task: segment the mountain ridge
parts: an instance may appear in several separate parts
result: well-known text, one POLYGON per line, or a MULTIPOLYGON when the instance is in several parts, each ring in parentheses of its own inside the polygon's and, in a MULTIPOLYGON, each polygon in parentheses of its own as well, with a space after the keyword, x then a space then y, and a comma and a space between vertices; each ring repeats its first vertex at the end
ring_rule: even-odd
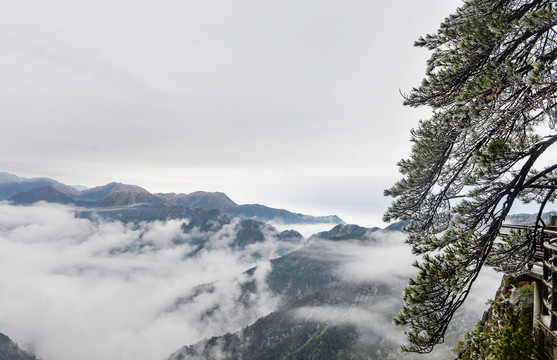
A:
POLYGON ((58 191, 67 195, 78 192, 75 189, 69 186, 63 184, 55 180, 49 178, 43 177, 38 177, 40 178, 24 179, 18 180, 14 182, 8 182, 0 183, 0 201, 9 199, 12 196, 18 193, 25 192, 38 188, 48 186, 52 187, 58 191))
POLYGON ((23 350, 14 342, 6 335, 0 332, 0 360, 39 360, 33 355, 23 350))
POLYGON ((260 221, 272 221, 284 224, 304 223, 309 224, 323 223, 344 224, 343 220, 336 215, 320 216, 315 216, 292 212, 284 209, 278 209, 259 204, 237 204, 223 192, 196 191, 188 194, 184 193, 151 193, 147 190, 139 186, 114 182, 79 191, 74 187, 66 185, 49 178, 37 178, 27 179, 4 172, 0 172, 0 200, 9 200, 15 205, 29 205, 39 201, 67 204, 74 204, 85 207, 114 207, 143 204, 154 204, 181 205, 193 208, 197 207, 208 210, 217 209, 230 216, 260 221))
MULTIPOLYGON (((309 244, 301 248, 271 260, 271 266, 263 284, 274 294, 281 298, 278 308, 239 330, 208 338, 192 344, 186 344, 169 356, 168 360, 185 360, 189 359, 206 360, 218 358, 222 360, 233 360, 237 359, 254 360, 284 359, 293 360, 318 359, 336 359, 373 360, 398 358, 398 344, 382 333, 380 326, 363 328, 358 322, 359 318, 389 323, 401 301, 397 294, 402 291, 403 279, 390 281, 370 280, 348 280, 339 269, 345 261, 341 256, 336 256, 334 243, 370 245, 375 244, 381 235, 376 228, 366 228, 350 224, 338 225, 329 231, 319 233, 309 238, 309 244), (374 317, 370 315, 375 306, 381 308, 374 317), (316 314, 321 312, 328 315, 320 319, 316 314)), ((261 285, 249 278, 243 287, 247 293, 256 293, 261 285)), ((256 272, 255 267, 245 273, 252 274, 256 272)))

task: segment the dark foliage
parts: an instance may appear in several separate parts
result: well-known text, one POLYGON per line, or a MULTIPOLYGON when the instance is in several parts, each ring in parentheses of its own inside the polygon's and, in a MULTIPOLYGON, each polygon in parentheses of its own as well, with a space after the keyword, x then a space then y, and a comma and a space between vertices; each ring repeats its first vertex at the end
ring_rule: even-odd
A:
MULTIPOLYGON (((433 50, 422 85, 412 90, 404 102, 410 106, 429 106, 433 111, 431 118, 422 121, 412 132, 412 152, 409 158, 399 162, 402 179, 385 193, 395 199, 383 217, 388 221, 399 220, 410 221, 408 242, 423 259, 415 264, 420 273, 409 282, 404 295, 405 305, 395 320, 397 324, 410 326, 407 336, 410 343, 405 350, 428 353, 437 344, 443 342, 444 333, 455 312, 464 302, 483 265, 488 261, 501 270, 518 271, 530 262, 539 228, 513 236, 506 242, 496 242, 501 226, 517 200, 540 203, 540 216, 547 202, 555 201, 556 174, 557 164, 547 166, 542 156, 557 140, 555 125, 557 117, 557 71, 555 61, 557 57, 557 9, 554 0, 468 0, 456 12, 445 19, 437 33, 418 40, 415 45, 433 50)), ((544 226, 539 215, 535 225, 544 226)))

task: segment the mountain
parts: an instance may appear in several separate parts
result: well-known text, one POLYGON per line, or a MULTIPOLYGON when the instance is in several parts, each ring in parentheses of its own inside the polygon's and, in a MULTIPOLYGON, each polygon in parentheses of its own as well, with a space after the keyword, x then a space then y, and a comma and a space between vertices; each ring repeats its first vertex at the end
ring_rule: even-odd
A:
POLYGON ((122 206, 139 204, 152 203, 162 203, 163 200, 151 194, 146 191, 142 192, 134 191, 125 191, 113 191, 105 197, 94 202, 92 206, 101 207, 107 207, 122 206))
MULTIPOLYGON (((183 347, 171 355, 168 360, 208 360, 217 358, 223 360, 262 360, 349 359, 354 360, 413 359, 413 355, 400 354, 399 348, 403 339, 402 330, 393 329, 392 319, 402 305, 401 293, 406 282, 406 276, 387 276, 366 280, 351 278, 344 273, 343 266, 351 261, 342 254, 350 254, 361 249, 375 246, 385 233, 374 228, 365 228, 354 225, 339 225, 328 231, 313 235, 310 239, 310 245, 271 260, 271 270, 266 274, 264 287, 281 299, 278 309, 238 331, 212 337, 183 347), (344 247, 348 252, 338 251, 344 247)), ((473 317, 461 312, 456 314, 447 334, 447 346, 438 346, 431 359, 450 357, 450 350, 463 333, 473 325, 473 317)), ((254 268, 245 272, 248 276, 238 300, 246 299, 262 290, 261 285, 252 277, 258 270, 254 268)), ((192 301, 197 297, 201 298, 213 290, 211 285, 199 286, 191 297, 182 301, 192 301)))
MULTIPOLYGON (((135 185, 129 185, 116 182, 113 182, 105 185, 96 187, 72 194, 72 198, 77 201, 92 202, 99 202, 115 193, 121 193, 121 195, 113 197, 113 200, 107 200, 107 205, 105 206, 110 206, 109 204, 119 198, 123 200, 124 197, 131 198, 137 197, 139 199, 155 198, 156 197, 143 188, 135 185)), ((132 200, 128 200, 128 205, 132 203, 138 203, 136 202, 132 202, 132 200)), ((115 204, 119 206, 124 204, 115 204)))
POLYGON ((372 233, 381 229, 377 227, 371 228, 366 228, 353 224, 340 224, 328 231, 320 232, 312 236, 311 238, 317 238, 330 240, 335 241, 351 239, 354 240, 370 240, 372 237, 372 233))
POLYGON ((20 178, 19 176, 5 172, 0 172, 0 184, 16 182, 24 180, 24 178, 20 178))
POLYGON ((229 207, 222 209, 225 212, 230 215, 240 217, 249 218, 262 221, 275 221, 286 224, 303 223, 332 223, 334 224, 343 223, 342 219, 335 215, 325 216, 312 216, 295 213, 282 209, 277 209, 257 204, 246 204, 233 207, 229 207))
POLYGON ((62 192, 58 190, 61 187, 44 186, 27 191, 17 193, 8 198, 14 205, 28 205, 40 201, 64 204, 77 204, 82 206, 99 207, 115 207, 142 204, 152 204, 163 203, 163 200, 151 194, 144 189, 137 186, 113 183, 102 187, 97 188, 90 192, 84 194, 78 193, 62 192), (91 202, 84 201, 83 199, 98 199, 97 201, 91 202))
POLYGON ((89 188, 85 186, 81 185, 70 185, 70 187, 79 192, 86 190, 90 189, 89 188))
POLYGON ((80 206, 91 207, 117 207, 141 204, 155 204, 180 205, 193 208, 202 208, 207 210, 218 209, 228 215, 259 221, 273 221, 283 224, 305 223, 310 224, 320 223, 343 224, 343 220, 336 215, 322 216, 313 216, 295 213, 282 209, 271 208, 260 204, 248 204, 238 205, 224 193, 199 191, 188 194, 164 193, 152 194, 142 187, 114 182, 105 185, 87 189, 83 187, 74 187, 65 185, 55 180, 44 178, 25 179, 9 173, 0 173, 0 200, 15 199, 14 204, 31 204, 38 201, 57 202, 65 204, 72 203, 66 198, 68 197, 80 206), (30 191, 49 186, 65 196, 56 193, 52 190, 30 191), (26 193, 13 198, 11 197, 21 193, 26 193))
POLYGON ((72 204, 76 202, 68 196, 61 192, 55 189, 51 186, 44 186, 39 188, 35 188, 29 191, 25 192, 20 192, 12 196, 7 200, 11 201, 15 205, 29 205, 39 201, 43 201, 55 203, 66 204, 72 204))
POLYGON ((76 212, 76 217, 94 219, 98 217, 108 221, 121 221, 125 223, 133 223, 159 221, 163 221, 179 219, 195 219, 208 211, 200 208, 191 208, 179 205, 168 205, 161 202, 156 204, 139 204, 135 206, 130 206, 114 208, 96 208, 82 209, 76 212))
POLYGON ((332 223, 334 224, 343 223, 342 219, 335 215, 325 216, 312 216, 295 213, 282 209, 271 208, 260 204, 248 204, 238 205, 225 194, 221 192, 210 192, 198 191, 190 194, 160 193, 154 194, 170 204, 177 204, 192 207, 200 207, 204 209, 218 209, 231 216, 239 217, 261 221, 274 221, 285 224, 304 223, 332 223))
POLYGON ((492 354, 497 354, 497 359, 553 359, 554 334, 550 339, 544 339, 549 333, 535 329, 533 325, 539 326, 534 318, 534 283, 526 277, 513 277, 505 275, 495 295, 494 299, 474 328, 468 332, 455 350, 457 354, 456 360, 486 359, 493 358, 492 354))
POLYGON ((26 192, 38 188, 46 186, 51 186, 58 191, 67 195, 72 194, 76 192, 74 189, 55 180, 47 178, 34 178, 32 179, 27 179, 21 180, 14 182, 4 183, 0 184, 0 200, 5 200, 16 194, 22 192, 26 192))
POLYGON ((405 231, 405 228, 413 223, 412 222, 412 221, 407 220, 409 221, 399 221, 391 224, 385 228, 385 230, 396 231, 405 231))
POLYGON ((224 211, 225 209, 237 207, 238 205, 234 202, 225 194, 221 192, 210 192, 199 191, 188 194, 162 193, 154 194, 170 204, 181 205, 189 207, 198 207, 206 209, 217 209, 224 211))
MULTIPOLYGON (((288 230, 280 232, 272 226, 263 222, 246 219, 234 218, 227 215, 217 209, 207 210, 200 208, 191 208, 180 205, 169 205, 162 203, 144 204, 119 208, 82 210, 75 213, 77 217, 92 219, 101 218, 108 220, 116 220, 128 223, 134 223, 156 221, 185 220, 181 227, 184 234, 189 235, 184 239, 174 239, 174 244, 189 243, 193 247, 188 256, 193 256, 203 249, 213 246, 211 240, 218 237, 224 233, 230 234, 223 245, 233 249, 242 249, 252 244, 259 243, 272 239, 284 242, 298 243, 304 240, 301 234, 293 230, 288 230)), ((119 252, 126 252, 132 248, 118 249, 119 252)))
MULTIPOLYGON (((281 359, 299 360, 308 359, 385 359, 390 355, 395 360, 399 344, 385 336, 379 323, 389 324, 401 300, 399 296, 403 282, 351 281, 345 280, 338 269, 344 260, 335 253, 335 248, 329 240, 325 241, 317 236, 312 236, 315 242, 303 248, 272 260, 271 269, 266 278, 266 287, 282 298, 282 305, 276 310, 237 332, 214 337, 191 345, 187 345, 172 354, 169 360, 208 359, 218 358, 223 360, 242 359, 246 360, 281 359), (377 324, 362 325, 366 321, 372 321, 377 324), (385 311, 386 303, 391 310, 385 311)), ((359 241, 350 237, 350 232, 361 239, 363 229, 366 242, 373 241, 374 230, 347 225, 330 232, 331 237, 341 232, 345 237, 334 241, 359 241)), ((258 283, 248 280, 243 287, 247 293, 257 292, 258 283)), ((211 288, 199 288, 196 296, 200 296, 211 288)), ((257 271, 251 268, 247 273, 251 275, 257 271)), ((239 298, 250 298, 245 293, 239 298)))
MULTIPOLYGON (((530 214, 522 213, 520 214, 512 214, 507 216, 504 222, 516 225, 520 225, 531 226, 535 224, 537 218, 537 214, 530 214)), ((557 215, 557 211, 553 210, 542 214, 542 218, 547 224, 549 219, 550 215, 557 215)))
POLYGON ((202 359, 214 359, 217 353, 221 360, 243 359, 247 360, 280 359, 298 360, 313 359, 385 359, 386 354, 396 354, 397 345, 385 339, 380 332, 368 334, 364 342, 360 341, 361 335, 357 325, 352 322, 353 317, 360 314, 359 307, 372 307, 390 299, 395 295, 389 287, 382 284, 360 283, 334 283, 293 301, 279 310, 259 319, 253 324, 236 333, 215 337, 181 349, 172 355, 169 360, 202 359), (312 320, 311 312, 328 311, 334 320, 326 322, 312 320))
POLYGON ((76 203, 77 205, 93 207, 116 207, 140 204, 155 204, 165 202, 163 200, 144 189, 138 186, 118 183, 113 183, 80 192, 68 190, 65 186, 61 186, 57 184, 38 187, 33 187, 40 183, 50 184, 49 179, 45 181, 33 182, 31 186, 29 182, 21 183, 4 184, 4 188, 8 188, 10 184, 13 188, 32 187, 30 191, 20 191, 8 198, 15 205, 26 205, 41 201, 45 201, 54 203, 69 204, 76 203))
MULTIPOLYGON (((408 277, 403 273, 383 273, 379 276, 351 275, 355 270, 347 267, 360 260, 367 261, 368 256, 377 250, 381 257, 373 256, 370 262, 381 262, 386 250, 381 248, 385 231, 351 224, 339 224, 306 239, 294 230, 280 231, 268 224, 257 220, 233 217, 220 210, 171 204, 159 194, 154 195, 139 187, 112 183, 85 193, 91 199, 100 198, 90 202, 97 205, 71 209, 75 217, 92 220, 84 229, 113 229, 109 221, 120 221, 115 226, 118 236, 100 235, 112 239, 102 251, 102 256, 94 259, 100 263, 109 258, 133 266, 129 273, 140 278, 143 272, 136 269, 135 255, 144 267, 157 269, 158 263, 150 259, 162 258, 165 268, 170 257, 180 264, 178 273, 191 275, 192 268, 206 269, 216 263, 230 264, 228 256, 232 255, 241 260, 242 266, 225 277, 204 277, 183 287, 157 305, 161 319, 167 317, 209 329, 187 342, 177 343, 166 351, 170 359, 245 359, 405 359, 398 352, 402 332, 392 328, 391 320, 401 306, 401 294, 408 277), (127 199, 154 196, 162 202, 115 206, 121 194, 127 199), (113 199, 112 205, 105 207, 99 205, 105 199, 113 199), (194 263, 193 267, 182 267, 189 262, 194 263), (239 314, 235 318, 228 313, 239 314)), ((24 195, 24 199, 51 198, 58 202, 72 198, 52 187, 31 190, 12 197, 14 204, 24 195)), ((80 263, 68 273, 77 278, 82 271, 80 263)), ((118 266, 118 277, 126 274, 126 266, 118 266)), ((197 193, 198 200, 212 193, 197 193)), ((84 245, 96 244, 98 239, 95 233, 92 242, 84 245)), ((400 235, 389 233, 389 241, 400 235)), ((226 201, 225 194, 216 195, 226 201)))
POLYGON ((107 196, 116 188, 122 184, 115 182, 113 182, 102 186, 99 186, 79 192, 79 193, 74 195, 74 199, 89 202, 94 202, 102 199, 107 196))
MULTIPOLYGON (((317 242, 279 256, 271 260, 271 269, 265 277, 265 284, 269 291, 276 296, 281 296, 283 304, 341 280, 337 268, 342 261, 338 256, 329 256, 328 254, 335 251, 328 246, 328 242, 313 237, 317 242)), ((187 233, 194 228, 199 231, 217 233, 223 226, 212 227, 219 222, 217 210, 212 210, 192 219, 193 227, 187 227, 183 230, 187 233)), ((277 239, 300 243, 303 239, 302 235, 292 229, 279 233, 272 227, 263 223, 258 223, 268 227, 265 232, 277 239)), ((246 271, 247 279, 242 285, 244 292, 239 296, 238 301, 244 298, 249 298, 251 293, 257 292, 257 285, 254 274, 259 270, 255 267, 246 271)), ((212 292, 212 284, 205 284, 198 287, 194 295, 189 296, 190 301, 204 294, 212 292)), ((260 233, 251 235, 252 242, 259 237, 261 242, 260 233)), ((242 228, 246 222, 255 222, 251 220, 242 220, 241 224, 242 228)))
POLYGON ((0 360, 37 360, 36 357, 20 349, 17 344, 12 341, 9 337, 1 333, 0 334, 0 360))
POLYGON ((338 281, 343 280, 336 268, 344 261, 339 256, 335 254, 336 250, 329 241, 350 242, 370 245, 376 242, 375 228, 366 228, 353 225, 337 225, 332 230, 312 235, 308 240, 309 245, 285 255, 271 260, 271 269, 266 279, 268 287, 275 293, 282 295, 284 300, 292 300, 301 295, 306 294, 338 281), (343 233, 342 239, 334 236, 339 233, 343 233))

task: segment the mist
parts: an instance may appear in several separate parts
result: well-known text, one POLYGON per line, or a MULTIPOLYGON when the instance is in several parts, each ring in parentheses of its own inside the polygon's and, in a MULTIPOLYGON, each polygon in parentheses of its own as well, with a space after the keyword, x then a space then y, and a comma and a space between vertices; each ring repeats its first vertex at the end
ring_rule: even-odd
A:
POLYGON ((327 231, 336 226, 336 224, 330 223, 303 224, 284 224, 279 222, 273 221, 269 221, 268 223, 280 231, 292 229, 298 231, 305 238, 307 238, 314 234, 319 233, 317 232, 327 231))
POLYGON ((182 220, 158 221, 136 225, 74 218, 74 208, 44 203, 28 207, 15 207, 3 202, 0 206, 0 264, 4 274, 0 279, 0 332, 6 333, 24 349, 32 351, 45 360, 97 359, 164 359, 181 346, 199 341, 204 338, 238 330, 275 309, 278 299, 266 289, 264 279, 270 268, 269 261, 281 247, 290 246, 271 240, 234 250, 228 246, 234 234, 234 221, 212 236, 205 249, 192 256, 187 234, 181 231, 182 220), (253 277, 258 282, 257 293, 251 294, 246 304, 238 301, 241 291, 240 284, 247 279, 244 271, 255 266, 257 270, 253 277), (199 285, 210 284, 210 291, 199 291, 199 285))
MULTIPOLYGON (((373 283, 382 284, 391 290, 390 296, 386 296, 379 290, 374 297, 364 298, 355 304, 327 306, 305 307, 296 309, 291 313, 295 318, 316 321, 330 324, 353 325, 359 334, 359 341, 356 346, 375 346, 378 338, 398 347, 406 343, 404 332, 407 328, 394 326, 392 319, 402 307, 403 290, 409 279, 417 274, 417 269, 411 265, 417 258, 411 252, 410 246, 405 243, 406 234, 402 232, 380 231, 372 232, 368 241, 333 241, 319 240, 308 257, 337 262, 336 272, 344 281, 354 283, 373 283)), ((472 288, 471 292, 462 308, 457 312, 447 332, 446 344, 437 345, 432 353, 425 355, 402 353, 383 355, 389 359, 442 359, 453 356, 451 350, 461 338, 464 331, 469 331, 487 308, 487 301, 494 297, 501 280, 502 275, 487 267, 482 271, 472 288)))
MULTIPOLYGON (((244 248, 231 247, 238 219, 213 234, 202 250, 196 252, 191 240, 196 231, 184 233, 181 226, 189 220, 156 221, 131 224, 94 218, 90 220, 75 217, 76 209, 68 206, 40 203, 33 206, 12 206, 6 202, 0 202, 0 263, 4 276, 0 277, 0 332, 7 334, 23 348, 46 360, 100 359, 139 360, 165 359, 182 346, 195 343, 203 339, 236 331, 275 310, 281 303, 281 297, 267 288, 266 276, 272 269, 269 260, 300 248, 309 242, 279 242, 269 234, 264 242, 249 245, 244 248), (257 290, 242 298, 242 286, 248 281, 255 281, 257 290), (248 275, 247 270, 256 267, 255 272, 248 275)), ((368 241, 331 241, 312 238, 310 251, 305 251, 306 256, 333 264, 336 275, 346 283, 374 283, 388 285, 390 293, 374 298, 357 300, 357 307, 341 305, 298 308, 291 316, 330 323, 354 325, 360 335, 360 344, 366 344, 376 334, 386 341, 399 345, 405 342, 403 329, 392 325, 392 318, 402 306, 402 291, 409 278, 415 275, 415 268, 410 265, 415 260, 402 232, 374 231, 368 241)), ((486 308, 485 302, 494 295, 502 276, 485 268, 456 319, 467 318, 472 325, 486 308)), ((306 237, 311 233, 330 229, 333 225, 312 225, 290 226, 302 231, 306 237)), ((449 346, 442 345, 437 348, 434 359, 449 353, 449 346)))

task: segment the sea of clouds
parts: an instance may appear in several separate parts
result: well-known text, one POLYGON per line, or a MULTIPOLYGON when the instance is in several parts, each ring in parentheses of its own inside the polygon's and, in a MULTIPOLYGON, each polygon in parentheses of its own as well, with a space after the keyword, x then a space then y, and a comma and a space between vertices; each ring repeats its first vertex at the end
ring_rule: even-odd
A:
POLYGON ((274 310, 279 299, 266 289, 264 279, 270 268, 269 260, 284 245, 270 239, 263 243, 250 245, 244 249, 233 249, 229 246, 235 230, 234 222, 213 235, 205 249, 191 256, 193 248, 181 227, 184 221, 175 220, 133 224, 76 218, 72 207, 41 203, 34 206, 16 207, 3 202, 0 207, 0 330, 26 349, 34 352, 45 360, 97 359, 164 359, 184 344, 191 344, 204 338, 237 330, 274 310), (241 291, 240 284, 246 280, 244 272, 255 266, 257 270, 254 276, 258 284, 258 292, 250 295, 247 305, 238 301, 241 291), (211 290, 194 295, 198 286, 212 283, 211 290))
MULTIPOLYGON (((235 221, 213 234, 203 250, 196 252, 190 242, 192 234, 181 231, 184 220, 157 221, 135 224, 75 217, 76 209, 68 206, 40 203, 33 206, 12 206, 6 202, 0 202, 0 330, 25 349, 35 353, 44 360, 100 359, 147 360, 165 359, 182 346, 210 337, 236 331, 275 310, 281 299, 266 287, 265 278, 271 267, 269 260, 285 252, 295 250, 306 244, 280 243, 270 236, 265 242, 250 245, 245 248, 230 247, 237 228, 235 221), (241 301, 242 285, 249 277, 257 282, 257 291, 241 301), (244 272, 253 267, 257 269, 252 276, 244 272)), ((414 259, 402 233, 377 232, 372 243, 322 241, 309 256, 335 260, 338 274, 348 281, 379 281, 403 286, 415 270, 411 265, 414 259)), ((382 302, 371 306, 349 310, 340 308, 304 308, 293 314, 318 321, 355 323, 362 334, 369 332, 381 333, 391 341, 403 343, 402 329, 393 327, 390 316, 397 311, 400 301, 382 302)), ((493 295, 501 277, 486 270, 477 283, 466 305, 466 311, 477 318, 485 308, 485 301, 493 295)), ((332 226, 299 227, 307 236, 309 229, 321 231, 332 226)))

